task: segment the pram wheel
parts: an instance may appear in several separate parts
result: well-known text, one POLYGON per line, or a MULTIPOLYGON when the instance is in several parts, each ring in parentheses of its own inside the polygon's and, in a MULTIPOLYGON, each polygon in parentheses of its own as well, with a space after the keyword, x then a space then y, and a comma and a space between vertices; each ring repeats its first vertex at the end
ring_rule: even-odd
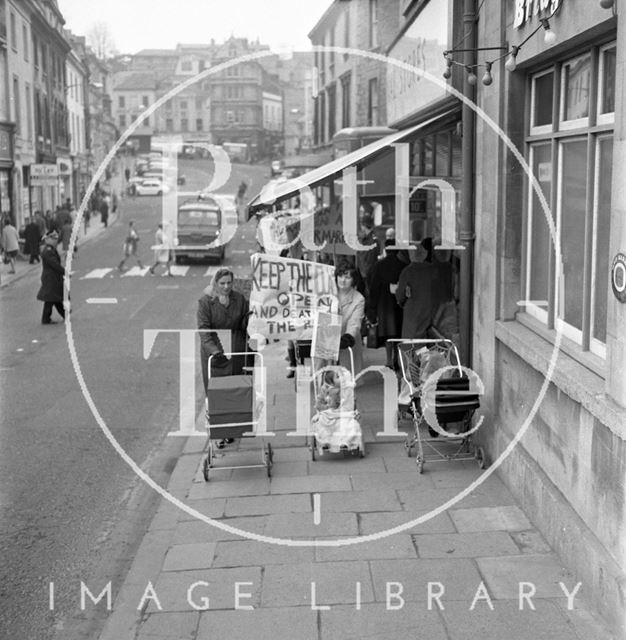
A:
POLYGON ((416 459, 418 473, 421 474, 423 473, 424 463, 423 459, 419 456, 416 459))
POLYGON ((477 461, 478 465, 480 469, 486 469, 488 465, 485 453, 483 447, 477 447, 475 451, 475 457, 477 461))
POLYGON ((209 482, 209 471, 211 466, 212 460, 212 451, 211 444, 209 444, 208 454, 204 457, 203 462, 202 469, 203 475, 205 482, 209 482))
POLYGON ((407 456, 410 457, 412 456, 413 441, 413 437, 411 435, 407 435, 405 441, 404 445, 407 452, 407 456))
POLYGON ((310 447, 311 449, 311 457, 312 461, 316 461, 316 446, 317 446, 315 437, 313 434, 310 447))
POLYGON ((365 456, 365 446, 363 442, 358 449, 360 458, 364 458, 365 456))

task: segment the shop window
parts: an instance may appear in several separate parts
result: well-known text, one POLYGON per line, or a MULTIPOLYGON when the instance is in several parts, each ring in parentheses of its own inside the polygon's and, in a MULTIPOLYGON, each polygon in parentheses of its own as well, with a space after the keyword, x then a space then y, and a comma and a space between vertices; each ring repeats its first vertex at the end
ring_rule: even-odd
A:
POLYGON ((379 125, 379 103, 378 82, 378 78, 373 78, 369 80, 368 89, 368 126, 375 126, 379 125))
POLYGON ((596 154, 596 168, 595 175, 596 179, 593 218, 593 233, 592 237, 594 260, 592 267, 591 333, 590 350, 605 358, 607 306, 607 275, 609 271, 609 245, 610 211, 613 156, 613 139, 609 136, 604 136, 597 139, 596 154))
POLYGON ((203 131, 203 120, 202 118, 198 118, 197 120, 196 118, 196 131, 203 131))
POLYGON ((554 79, 554 73, 551 71, 534 76, 532 81, 531 98, 531 111, 532 115, 531 126, 531 133, 539 133, 552 129, 553 111, 554 79))
POLYGON ((450 147, 449 134, 446 132, 436 134, 436 150, 435 171, 435 175, 440 176, 447 176, 450 174, 449 163, 449 151, 450 147))
POLYGON ((561 128, 572 128, 586 125, 589 114, 590 90, 591 56, 588 54, 563 64, 561 78, 561 95, 560 124, 561 128))
POLYGON ((527 181, 527 213, 525 229, 524 280, 525 310, 550 328, 562 329, 563 335, 579 345, 583 351, 590 351, 603 358, 606 354, 606 334, 613 140, 611 110, 614 106, 615 77, 614 64, 615 44, 612 43, 556 65, 549 71, 531 77, 530 137, 527 158, 536 182, 527 181), (551 229, 561 243, 562 279, 559 283, 559 271, 551 229), (551 103, 542 107, 544 118, 536 102, 539 95, 551 95, 551 103), (559 120, 554 127, 546 119, 548 113, 559 113, 559 120), (550 86, 560 86, 559 102, 550 86), (548 220, 541 199, 551 210, 548 220), (592 102, 589 95, 597 95, 598 99, 592 102))
POLYGON ((616 53, 616 46, 613 44, 602 49, 600 53, 599 74, 599 84, 598 97, 599 101, 598 108, 598 122, 601 123, 613 122, 614 118, 615 104, 616 53))
POLYGON ((351 102, 350 98, 351 84, 351 77, 350 72, 341 77, 342 97, 342 128, 350 127, 350 120, 351 102))
POLYGON ((428 136, 422 139, 423 169, 423 176, 434 176, 434 136, 428 136))

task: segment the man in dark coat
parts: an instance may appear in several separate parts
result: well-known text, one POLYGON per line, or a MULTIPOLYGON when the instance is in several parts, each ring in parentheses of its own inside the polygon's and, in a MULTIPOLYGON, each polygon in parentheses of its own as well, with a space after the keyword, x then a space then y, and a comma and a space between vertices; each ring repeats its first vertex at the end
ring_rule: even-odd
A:
POLYGON ((42 237, 40 227, 36 220, 33 217, 26 226, 25 231, 25 247, 30 256, 29 264, 32 264, 40 262, 40 245, 42 237))
POLYGON ((58 241, 58 235, 55 230, 44 237, 44 245, 41 254, 42 265, 41 286, 36 298, 44 302, 42 317, 42 324, 50 324, 55 322, 51 319, 53 306, 65 320, 65 313, 63 305, 63 280, 65 271, 56 248, 58 241))
MULTIPOLYGON (((380 344, 385 344, 388 367, 395 368, 397 364, 397 354, 394 347, 394 343, 388 342, 389 339, 396 339, 401 336, 403 316, 402 308, 398 304, 395 294, 400 275, 407 264, 399 259, 399 251, 394 249, 386 249, 386 256, 377 262, 372 271, 369 294, 366 300, 366 315, 368 322, 372 325, 377 325, 377 336, 380 344)), ((396 242, 392 239, 387 239, 384 247, 390 247, 396 242)))
POLYGON ((105 228, 108 226, 109 206, 107 202, 106 198, 102 198, 100 204, 100 208, 101 220, 105 228))
POLYGON ((436 305, 438 301, 435 294, 438 274, 437 269, 430 263, 424 261, 428 254, 428 250, 420 244, 410 250, 411 263, 401 272, 396 291, 396 296, 399 306, 403 308, 402 338, 411 339, 422 339, 427 337, 427 331, 432 323, 436 305))

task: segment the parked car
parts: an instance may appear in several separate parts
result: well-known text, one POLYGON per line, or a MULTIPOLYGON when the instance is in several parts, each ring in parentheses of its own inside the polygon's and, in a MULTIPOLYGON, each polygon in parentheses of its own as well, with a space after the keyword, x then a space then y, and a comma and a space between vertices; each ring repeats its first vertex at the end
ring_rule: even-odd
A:
POLYGON ((135 186, 136 194, 141 196, 148 195, 161 195, 170 191, 170 187, 160 180, 152 178, 151 179, 147 179, 135 186))

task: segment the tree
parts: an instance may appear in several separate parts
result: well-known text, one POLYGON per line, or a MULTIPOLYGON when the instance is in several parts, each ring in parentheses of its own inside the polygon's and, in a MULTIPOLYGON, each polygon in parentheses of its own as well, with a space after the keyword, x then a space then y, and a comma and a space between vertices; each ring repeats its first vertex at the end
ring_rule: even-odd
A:
POLYGON ((98 22, 93 24, 87 35, 88 43, 94 52, 97 58, 101 60, 106 60, 118 53, 112 36, 108 24, 104 22, 98 22))

